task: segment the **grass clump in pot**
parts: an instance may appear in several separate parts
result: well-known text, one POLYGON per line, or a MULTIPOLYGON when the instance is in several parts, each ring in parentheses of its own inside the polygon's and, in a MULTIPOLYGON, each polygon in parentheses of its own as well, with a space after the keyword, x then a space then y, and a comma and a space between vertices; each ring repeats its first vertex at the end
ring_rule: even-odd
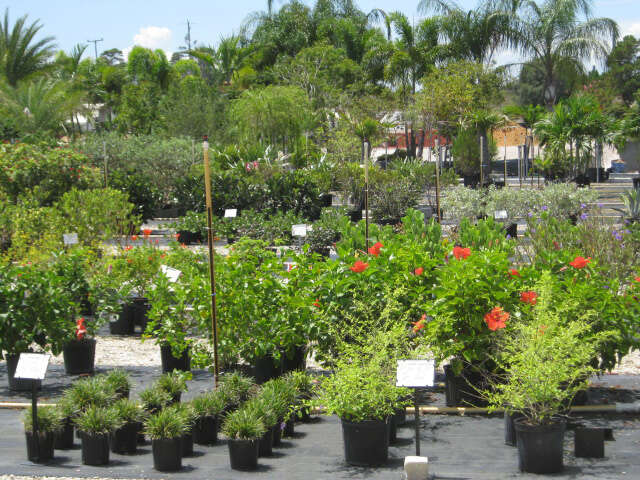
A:
POLYGON ((113 403, 115 396, 114 392, 104 386, 104 382, 100 377, 77 380, 65 393, 66 401, 68 401, 77 408, 79 412, 83 412, 92 406, 99 407, 106 407, 113 403))
POLYGON ((177 415, 174 409, 170 408, 166 408, 148 417, 145 423, 144 430, 145 434, 149 436, 152 440, 173 439, 179 438, 188 432, 188 426, 183 415, 177 415))
POLYGON ((80 432, 93 436, 98 435, 107 435, 122 425, 122 422, 115 409, 93 406, 91 406, 77 417, 75 421, 76 426, 80 432))
POLYGON ((232 440, 257 440, 266 432, 266 428, 262 421, 258 412, 254 412, 247 408, 242 408, 228 414, 223 422, 221 432, 227 437, 232 440))
POLYGON ((102 376, 101 377, 108 389, 113 392, 119 398, 128 398, 132 387, 132 383, 128 372, 122 369, 117 368, 102 376))
POLYGON ((226 398, 221 390, 207 392, 194 398, 191 402, 191 404, 195 412, 197 418, 214 417, 221 416, 224 412, 226 405, 226 398))
POLYGON ((172 403, 180 401, 181 394, 187 391, 187 380, 190 380, 192 377, 190 372, 185 372, 174 370, 175 371, 164 374, 155 382, 155 386, 159 389, 169 394, 171 398, 172 403))
MULTIPOLYGON (((41 433, 54 433, 60 431, 63 425, 63 417, 60 410, 58 408, 50 406, 41 406, 37 408, 38 430, 41 433)), ((31 409, 27 409, 24 414, 23 419, 24 427, 26 432, 32 432, 33 428, 33 418, 31 409)))
POLYGON ((143 391, 139 394, 143 409, 150 414, 155 414, 171 403, 172 398, 170 394, 156 386, 150 388, 143 391))
POLYGON ((145 413, 139 404, 131 400, 125 399, 121 399, 114 403, 113 408, 121 422, 125 424, 135 423, 144 421, 145 413))
POLYGON ((249 397, 251 389, 255 386, 253 378, 245 375, 239 372, 230 373, 224 374, 221 379, 219 388, 225 396, 228 409, 236 409, 249 397))

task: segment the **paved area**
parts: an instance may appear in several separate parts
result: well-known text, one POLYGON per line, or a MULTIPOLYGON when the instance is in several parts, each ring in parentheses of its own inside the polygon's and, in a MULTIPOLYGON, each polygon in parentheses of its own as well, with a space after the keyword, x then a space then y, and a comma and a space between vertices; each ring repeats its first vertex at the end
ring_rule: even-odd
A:
MULTIPOLYGON (((238 472, 230 470, 227 446, 223 440, 216 446, 207 447, 195 446, 195 456, 183 460, 183 471, 167 475, 153 470, 150 444, 141 446, 139 454, 130 456, 112 454, 111 463, 104 467, 81 466, 81 453, 79 445, 69 451, 56 451, 56 458, 50 465, 34 465, 27 461, 22 427, 18 411, 0 411, 0 423, 3 427, 3 434, 0 439, 0 474, 22 475, 31 477, 54 476, 82 478, 147 478, 151 479, 170 478, 204 480, 280 479, 293 480, 378 479, 403 479, 403 456, 414 454, 413 425, 412 420, 399 430, 399 442, 390 448, 390 459, 386 466, 374 469, 352 467, 344 464, 340 423, 336 417, 319 417, 314 424, 297 424, 295 436, 285 440, 271 458, 260 458, 258 471, 249 473, 238 472)), ((488 480, 518 478, 541 478, 538 476, 518 473, 516 449, 503 444, 503 419, 498 417, 470 416, 430 416, 421 420, 422 453, 430 458, 432 478, 452 480, 473 479, 488 480)), ((615 442, 606 442, 604 459, 576 459, 573 455, 573 433, 568 431, 565 440, 565 472, 553 478, 580 479, 640 479, 640 458, 637 453, 640 442, 640 420, 633 417, 618 417, 605 420, 601 418, 588 419, 589 422, 614 427, 615 442)))

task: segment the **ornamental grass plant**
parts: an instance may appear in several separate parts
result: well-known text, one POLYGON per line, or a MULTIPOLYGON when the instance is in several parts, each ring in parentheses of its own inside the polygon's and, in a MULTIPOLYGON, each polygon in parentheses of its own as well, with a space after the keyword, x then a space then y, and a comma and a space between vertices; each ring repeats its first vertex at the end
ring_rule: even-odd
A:
POLYGON ((228 414, 223 422, 221 432, 231 440, 258 440, 266 431, 266 427, 263 423, 259 412, 246 408, 242 408, 228 414))
MULTIPOLYGON (((60 409, 52 406, 41 406, 37 408, 38 431, 43 433, 56 432, 60 431, 63 426, 63 422, 64 418, 60 409)), ((23 417, 23 421, 25 432, 32 432, 33 428, 33 417, 31 409, 26 409, 23 417)))
POLYGON ((167 408, 148 417, 144 426, 144 433, 149 436, 152 440, 169 439, 179 438, 188 432, 189 428, 184 415, 177 414, 174 409, 167 408))
POLYGON ((91 435, 101 435, 110 433, 122 425, 123 423, 115 409, 102 407, 91 406, 75 419, 75 425, 80 432, 91 435))

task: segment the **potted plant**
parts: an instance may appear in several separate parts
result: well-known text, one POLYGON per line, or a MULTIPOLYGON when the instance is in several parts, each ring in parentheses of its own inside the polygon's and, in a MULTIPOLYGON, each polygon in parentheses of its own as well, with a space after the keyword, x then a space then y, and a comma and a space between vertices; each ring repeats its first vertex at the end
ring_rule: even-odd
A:
POLYGON ((80 318, 76 321, 75 338, 69 339, 63 348, 63 354, 65 370, 66 374, 85 374, 94 372, 96 340, 88 336, 89 329, 95 330, 94 324, 88 324, 84 318, 80 318))
POLYGON ((91 303, 95 306, 96 314, 109 318, 109 330, 112 335, 132 335, 135 329, 132 304, 128 300, 129 290, 123 287, 128 285, 127 271, 124 267, 114 268, 114 263, 118 266, 119 260, 112 257, 103 257, 101 261, 96 263, 89 275, 89 296, 91 303))
POLYGON ((37 438, 33 436, 33 424, 32 409, 27 409, 23 419, 25 431, 27 447, 27 455, 29 460, 35 462, 44 463, 52 459, 54 455, 54 443, 55 435, 59 432, 62 427, 62 418, 59 410, 50 406, 42 406, 37 408, 38 430, 37 438))
POLYGON ((222 390, 216 390, 205 393, 194 398, 191 403, 196 415, 196 418, 193 430, 195 444, 206 445, 217 443, 217 436, 222 416, 225 410, 226 404, 226 398, 222 390))
POLYGON ((256 412, 243 408, 230 413, 226 416, 222 426, 222 431, 224 435, 228 437, 228 444, 231 468, 235 470, 255 470, 257 467, 259 448, 259 439, 265 434, 266 429, 256 412))
POLYGON ((188 245, 196 243, 201 243, 207 236, 206 227, 207 229, 207 220, 205 212, 201 212, 187 211, 185 215, 176 221, 164 226, 173 229, 176 233, 176 237, 179 242, 188 245))
POLYGON ((248 397, 250 392, 255 385, 252 378, 243 374, 240 372, 232 372, 221 375, 219 389, 225 401, 225 410, 228 412, 237 409, 248 397))
POLYGON ((570 306, 553 304, 550 275, 547 271, 536 286, 537 301, 526 321, 516 323, 499 339, 499 348, 495 361, 504 372, 504 376, 483 393, 489 401, 490 409, 505 408, 507 414, 518 413, 522 416, 514 421, 516 433, 520 470, 532 473, 555 473, 563 470, 563 444, 565 421, 560 416, 566 409, 574 395, 586 386, 588 377, 596 371, 590 364, 597 351, 597 343, 603 339, 603 335, 592 333, 589 324, 582 318, 569 316, 570 306))
POLYGON ((314 394, 316 384, 315 384, 312 376, 305 371, 292 371, 285 375, 284 379, 290 384, 295 391, 296 395, 295 408, 295 417, 306 423, 311 422, 311 413, 310 402, 314 394))
POLYGON ((68 395, 65 395, 57 402, 56 407, 61 419, 61 429, 55 433, 55 441, 54 448, 64 450, 73 448, 74 444, 74 419, 79 414, 79 410, 69 397, 68 395))
POLYGON ((140 405, 126 398, 122 398, 113 404, 113 408, 117 415, 120 426, 111 432, 110 441, 111 451, 115 453, 126 454, 133 454, 137 452, 138 435, 142 430, 143 422, 145 414, 140 405))
POLYGON ((166 408, 157 413, 150 416, 145 423, 145 434, 151 438, 152 442, 153 460, 155 469, 161 471, 176 471, 182 469, 182 437, 187 429, 184 416, 176 414, 174 410, 166 408))
POLYGON ((258 452, 259 457, 272 455, 274 443, 273 437, 274 427, 280 426, 277 413, 268 396, 262 396, 258 395, 248 401, 243 405, 243 409, 247 409, 255 413, 260 419, 265 428, 265 432, 260 438, 258 452))
POLYGON ((191 404, 192 403, 176 403, 167 408, 170 410, 176 415, 182 416, 185 426, 185 430, 181 438, 182 452, 182 457, 188 457, 193 455, 194 451, 194 440, 193 429, 197 416, 195 410, 191 404))
POLYGON ((77 417, 75 421, 76 428, 79 430, 82 442, 82 462, 86 465, 105 465, 109 463, 109 440, 110 434, 120 426, 121 422, 116 411, 109 408, 91 406, 77 417))
POLYGON ((190 372, 183 372, 176 370, 162 375, 156 380, 155 385, 160 390, 166 392, 170 398, 170 404, 180 402, 181 396, 182 393, 187 391, 187 385, 186 381, 191 379, 192 377, 190 372))
POLYGON ((114 392, 105 387, 103 379, 97 377, 92 378, 83 378, 75 381, 71 387, 65 391, 63 398, 63 402, 69 402, 80 413, 93 406, 102 407, 106 407, 116 400, 114 392))
POLYGON ((129 373, 123 369, 117 368, 112 370, 104 376, 104 382, 107 387, 114 392, 115 396, 120 399, 128 399, 132 385, 129 373))
POLYGON ((364 364, 358 362, 338 361, 333 375, 323 380, 317 403, 325 406, 327 414, 334 414, 341 418, 344 444, 345 459, 348 464, 363 466, 372 466, 386 463, 388 457, 389 435, 389 417, 394 413, 397 403, 396 387, 390 382, 386 375, 382 375, 379 366, 370 361, 364 364))
POLYGON ((14 375, 20 353, 32 352, 34 347, 44 350, 49 347, 56 356, 61 350, 60 337, 64 337, 69 327, 69 319, 75 310, 70 296, 64 289, 60 278, 52 271, 40 265, 30 264, 21 265, 5 264, 0 266, 0 354, 7 362, 9 387, 13 390, 31 390, 33 381, 16 379, 14 375))
POLYGON ((172 398, 170 394, 160 388, 156 385, 153 386, 140 392, 139 396, 142 404, 143 410, 150 414, 155 414, 171 403, 172 398))
POLYGON ((293 434, 293 412, 296 399, 296 394, 292 385, 282 378, 277 378, 269 381, 262 386, 259 393, 260 398, 272 409, 276 416, 277 422, 272 426, 273 434, 273 446, 279 446, 281 442, 281 438, 288 423, 289 427, 287 434, 293 434))

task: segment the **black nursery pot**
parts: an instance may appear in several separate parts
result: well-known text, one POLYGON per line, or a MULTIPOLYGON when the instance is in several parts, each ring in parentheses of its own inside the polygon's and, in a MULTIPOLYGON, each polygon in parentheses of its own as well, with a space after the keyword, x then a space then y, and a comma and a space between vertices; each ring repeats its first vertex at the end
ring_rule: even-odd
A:
POLYGON ((257 469, 259 450, 259 440, 229 440, 228 444, 231 468, 235 470, 242 470, 247 471, 257 469))
POLYGON ((93 373, 94 369, 96 341, 95 339, 84 339, 80 340, 73 340, 66 345, 63 349, 63 353, 65 372, 72 375, 79 374, 93 373))
POLYGON ((83 464, 97 466, 109 464, 110 451, 109 446, 109 434, 104 434, 92 435, 82 432, 81 436, 82 442, 82 460, 83 464))
POLYGON ((267 456, 271 456, 273 452, 273 429, 269 428, 259 440, 259 451, 258 455, 261 457, 267 456))
POLYGON ((63 422, 63 428, 59 431, 55 433, 55 440, 54 445, 56 449, 64 450, 73 448, 74 444, 74 426, 73 422, 70 418, 66 418, 63 422))
POLYGON ((461 375, 455 375, 450 365, 444 366, 445 378, 445 390, 446 404, 448 407, 457 406, 485 406, 487 402, 482 399, 474 388, 474 386, 482 386, 482 375, 475 372, 463 371, 461 375))
POLYGON ((161 355, 162 373, 168 373, 177 370, 187 372, 191 370, 190 365, 190 354, 188 349, 184 350, 179 358, 174 357, 170 345, 160 345, 161 355))
POLYGON ((186 433, 181 437, 182 453, 182 458, 186 457, 193 456, 194 452, 194 439, 192 431, 186 433))
POLYGON ((176 471, 182 469, 182 441, 180 437, 172 439, 158 439, 152 440, 152 447, 154 468, 159 471, 176 471))
POLYGON ((282 362, 282 374, 292 371, 301 370, 305 370, 306 364, 307 348, 305 344, 301 346, 296 346, 294 349, 293 354, 290 358, 284 351, 281 356, 282 362))
POLYGON ((575 457, 594 458, 603 458, 604 454, 605 428, 577 428, 575 431, 575 457))
POLYGON ((517 223, 512 223, 508 225, 507 225, 505 229, 506 235, 507 235, 511 238, 515 238, 514 239, 518 237, 518 227, 517 223))
POLYGON ((141 426, 140 422, 130 422, 115 430, 111 435, 110 440, 112 452, 122 454, 135 454, 137 450, 138 436, 141 426))
POLYGON ((131 335, 134 333, 134 329, 133 306, 130 304, 124 304, 121 311, 118 316, 117 320, 109 322, 109 330, 112 335, 131 335))
POLYGON ((276 365, 274 358, 270 355, 266 355, 266 356, 258 358, 253 362, 253 376, 257 384, 262 384, 282 374, 282 366, 276 365))
POLYGON ((290 419, 286 421, 285 426, 283 432, 283 436, 290 437, 294 436, 295 423, 295 419, 291 418, 290 419))
POLYGON ((359 422, 352 422, 342 419, 342 426, 345 457, 346 462, 352 465, 361 466, 376 466, 386 463, 388 458, 389 436, 389 430, 390 426, 388 420, 370 420, 359 422))
POLYGON ((50 461, 54 455, 54 439, 55 437, 53 432, 38 432, 37 437, 34 437, 32 432, 25 432, 26 437, 27 453, 28 460, 37 463, 44 463, 50 461))
POLYGON ((217 441, 217 435, 219 428, 218 418, 213 416, 205 416, 197 420, 193 428, 193 434, 195 443, 201 445, 215 444, 217 441))
POLYGON ((130 304, 131 320, 135 328, 136 325, 140 327, 142 333, 144 333, 146 330, 148 319, 147 315, 151 307, 150 303, 146 297, 133 297, 130 304))
MULTIPOLYGON (((8 381, 10 390, 17 391, 32 391, 33 380, 16 379, 14 376, 17 366, 20 354, 8 354, 5 356, 6 360, 8 373, 8 381)), ((41 380, 36 380, 38 391, 41 387, 41 380)))
POLYGON ((283 430, 281 421, 278 421, 278 423, 272 427, 273 437, 273 447, 277 447, 281 445, 282 433, 283 430))
POLYGON ((515 428, 514 423, 515 420, 524 416, 520 413, 515 412, 510 414, 506 413, 504 415, 504 423, 505 443, 506 445, 515 446, 517 445, 517 440, 515 428))
POLYGON ((521 418, 514 421, 516 433, 519 458, 519 466, 521 471, 530 473, 543 474, 557 473, 563 470, 563 443, 565 428, 565 422, 560 420, 554 423, 548 425, 534 426, 528 425, 525 418, 521 418))

